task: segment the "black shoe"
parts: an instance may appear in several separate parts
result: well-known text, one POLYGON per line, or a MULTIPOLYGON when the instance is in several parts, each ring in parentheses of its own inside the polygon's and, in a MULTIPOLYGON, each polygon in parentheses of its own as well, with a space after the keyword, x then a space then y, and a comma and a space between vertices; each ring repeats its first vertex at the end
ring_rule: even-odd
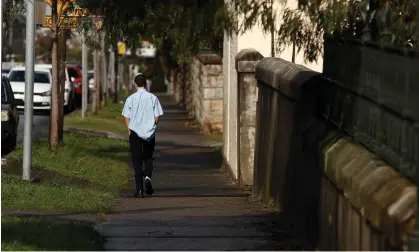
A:
POLYGON ((145 179, 145 191, 147 195, 152 195, 154 191, 152 187, 151 179, 147 177, 145 179))

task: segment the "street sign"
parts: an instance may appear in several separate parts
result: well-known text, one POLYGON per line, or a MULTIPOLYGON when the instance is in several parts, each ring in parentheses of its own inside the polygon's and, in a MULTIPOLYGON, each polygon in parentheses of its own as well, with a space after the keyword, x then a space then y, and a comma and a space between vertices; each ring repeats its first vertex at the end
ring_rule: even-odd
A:
POLYGON ((118 42, 117 47, 118 45, 118 54, 120 55, 124 55, 126 52, 126 44, 123 42, 118 42))
MULTIPOLYGON (((58 13, 59 15, 64 12, 69 8, 72 6, 75 1, 76 0, 57 0, 57 5, 58 13)), ((52 7, 52 1, 54 0, 46 0, 46 3, 50 6, 52 7)))
POLYGON ((82 17, 87 16, 89 15, 88 10, 87 8, 74 8, 72 9, 67 11, 64 15, 65 16, 73 16, 82 17))
MULTIPOLYGON (((79 19, 78 17, 62 16, 60 18, 59 24, 60 29, 70 29, 77 28, 79 23, 79 19)), ((52 28, 52 17, 50 16, 46 16, 45 19, 44 26, 42 27, 48 28, 52 28)))

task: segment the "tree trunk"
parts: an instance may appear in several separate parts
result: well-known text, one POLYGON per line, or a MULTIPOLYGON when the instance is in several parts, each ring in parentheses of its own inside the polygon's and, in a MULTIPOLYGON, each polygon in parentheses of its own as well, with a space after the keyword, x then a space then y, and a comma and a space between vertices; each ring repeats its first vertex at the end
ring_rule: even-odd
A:
POLYGON ((63 142, 64 124, 64 99, 65 87, 66 75, 65 77, 66 66, 65 61, 66 63, 66 40, 67 30, 61 30, 61 32, 59 38, 59 49, 60 53, 59 62, 59 103, 60 107, 59 112, 58 135, 59 142, 63 142))
POLYGON ((112 81, 113 81, 113 91, 114 89, 113 98, 113 103, 118 103, 119 98, 118 81, 118 70, 119 66, 118 62, 119 60, 117 47, 116 43, 113 48, 114 48, 114 52, 113 50, 114 56, 114 64, 113 77, 114 77, 112 81))
MULTIPOLYGON (((101 72, 100 55, 100 51, 97 49, 93 51, 94 57, 94 80, 95 90, 93 100, 92 108, 92 112, 95 116, 98 112, 100 107, 101 89, 101 77, 102 79, 101 72)), ((95 33, 95 39, 98 43, 100 40, 100 34, 96 32, 95 33)))
POLYGON ((102 85, 103 88, 102 93, 102 107, 106 106, 107 102, 108 85, 107 70, 106 49, 105 38, 104 33, 102 33, 101 42, 101 67, 102 85))
MULTIPOLYGON (((96 88, 98 91, 99 92, 95 93, 97 102, 96 105, 96 109, 95 114, 97 114, 100 108, 101 102, 102 84, 102 77, 101 56, 101 52, 100 50, 96 50, 96 54, 97 68, 98 72, 97 73, 98 78, 98 82, 95 82, 96 88)), ((98 41, 100 41, 100 34, 98 34, 97 39, 98 37, 98 41)))
POLYGON ((129 73, 128 63, 126 57, 124 57, 123 64, 123 79, 125 87, 126 93, 126 97, 127 97, 130 91, 129 78, 130 78, 129 73))
POLYGON ((59 45, 58 41, 59 35, 58 19, 57 6, 57 0, 52 0, 51 8, 52 22, 53 37, 52 56, 52 76, 51 99, 51 104, 50 127, 49 142, 51 150, 56 150, 59 140, 59 78, 59 45))
POLYGON ((93 53, 94 77, 94 90, 92 104, 92 112, 93 114, 97 114, 97 103, 99 102, 97 98, 98 97, 97 94, 99 92, 97 83, 99 83, 100 76, 99 76, 97 60, 98 56, 97 54, 97 50, 93 50, 92 55, 93 53))

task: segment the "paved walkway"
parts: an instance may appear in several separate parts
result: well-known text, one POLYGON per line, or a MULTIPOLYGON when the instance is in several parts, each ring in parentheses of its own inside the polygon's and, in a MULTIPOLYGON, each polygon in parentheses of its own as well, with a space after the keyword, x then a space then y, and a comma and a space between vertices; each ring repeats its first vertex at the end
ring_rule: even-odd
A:
POLYGON ((116 213, 107 216, 107 221, 97 226, 107 240, 105 250, 287 250, 310 249, 292 231, 292 226, 287 220, 279 215, 263 209, 262 205, 252 202, 246 194, 229 180, 226 174, 220 170, 221 164, 221 155, 217 143, 185 127, 186 116, 168 96, 159 96, 165 113, 162 118, 156 138, 155 167, 153 178, 154 196, 135 199, 136 198, 121 197, 116 207, 116 213))

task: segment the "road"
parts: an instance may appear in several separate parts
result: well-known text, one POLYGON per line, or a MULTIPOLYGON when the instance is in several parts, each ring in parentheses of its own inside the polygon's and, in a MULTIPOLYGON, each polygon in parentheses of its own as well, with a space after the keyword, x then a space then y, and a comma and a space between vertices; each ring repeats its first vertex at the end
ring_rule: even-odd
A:
MULTIPOLYGON (((49 121, 50 117, 51 116, 43 114, 37 113, 33 115, 32 140, 36 140, 42 137, 46 137, 48 136, 49 128, 49 121)), ((19 113, 19 121, 17 139, 17 145, 21 145, 23 144, 24 132, 24 125, 25 121, 23 113, 19 113)), ((2 163, 3 161, 3 157, 8 156, 6 155, 10 153, 2 153, 2 163)))
MULTIPOLYGON (((50 116, 48 115, 43 115, 38 113, 33 115, 33 122, 32 139, 35 140, 39 139, 41 137, 46 137, 48 136, 49 126, 49 122, 50 116)), ((24 122, 25 124, 24 115, 20 114, 19 118, 19 122, 17 140, 17 144, 19 145, 23 144, 24 130, 24 122)))

